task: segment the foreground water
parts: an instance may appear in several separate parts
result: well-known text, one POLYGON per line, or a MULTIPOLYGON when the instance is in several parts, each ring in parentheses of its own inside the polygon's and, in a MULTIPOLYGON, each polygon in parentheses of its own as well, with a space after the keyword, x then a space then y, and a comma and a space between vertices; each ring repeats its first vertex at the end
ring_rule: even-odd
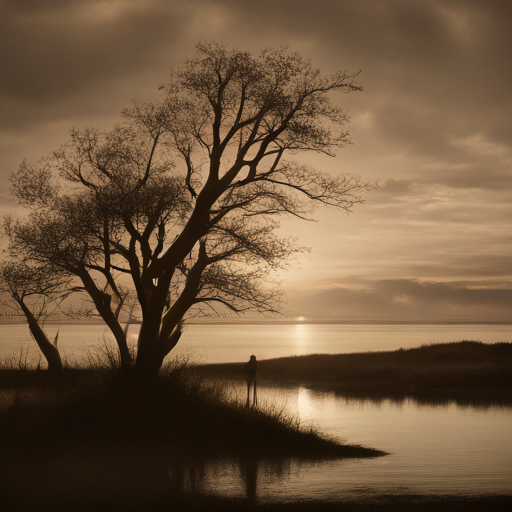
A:
POLYGON ((504 405, 461 405, 449 400, 443 402, 427 401, 420 403, 412 398, 368 400, 347 397, 341 394, 318 392, 301 387, 288 389, 265 388, 260 390, 260 399, 283 405, 289 411, 298 413, 303 421, 318 425, 322 432, 349 443, 375 447, 388 452, 387 456, 370 459, 350 459, 339 461, 312 462, 293 460, 276 462, 272 460, 213 461, 202 470, 204 487, 212 493, 234 496, 257 496, 260 501, 273 500, 314 500, 367 499, 384 494, 477 495, 512 494, 512 408, 504 405))
MULTIPOLYGON (((260 501, 363 499, 382 494, 458 494, 466 496, 474 494, 512 494, 512 407, 504 403, 458 403, 452 400, 445 401, 385 398, 377 400, 359 399, 330 392, 317 392, 301 387, 282 388, 262 387, 259 391, 259 404, 264 407, 270 405, 299 416, 302 422, 315 424, 323 433, 350 443, 374 447, 390 453, 384 457, 322 462, 249 458, 194 461, 185 468, 169 461, 169 482, 174 481, 179 474, 185 488, 192 492, 203 492, 227 496, 241 496, 260 501)), ((468 340, 488 342, 510 341, 512 337, 509 325, 317 325, 188 325, 179 350, 196 361, 209 362, 245 361, 252 352, 260 359, 312 353, 333 353, 406 348, 428 343, 468 340)), ((91 345, 105 336, 110 339, 106 330, 98 325, 77 326, 63 325, 59 327, 59 346, 69 360, 81 360, 91 345)), ((1 342, 0 355, 18 354, 21 346, 28 348, 27 357, 37 359, 38 354, 23 325, 2 325, 0 329, 1 342)), ((232 391, 244 394, 243 383, 235 384, 232 391)), ((137 328, 133 325, 130 340, 135 341, 137 328)), ((58 326, 49 326, 48 331, 55 333, 58 326)))

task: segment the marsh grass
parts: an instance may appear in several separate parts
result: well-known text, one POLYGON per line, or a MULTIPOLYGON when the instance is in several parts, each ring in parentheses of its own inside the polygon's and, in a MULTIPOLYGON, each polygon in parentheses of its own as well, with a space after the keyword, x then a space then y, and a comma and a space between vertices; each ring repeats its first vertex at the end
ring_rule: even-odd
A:
MULTIPOLYGON (((512 343, 501 343, 487 344, 475 341, 464 341, 460 342, 424 345, 417 348, 383 352, 370 352, 339 354, 317 354, 279 358, 259 361, 258 374, 259 381, 283 384, 296 384, 318 386, 350 392, 380 393, 385 392, 441 392, 501 393, 510 394, 512 390, 512 380, 510 376, 512 365, 512 343)), ((240 379, 241 363, 229 364, 205 365, 197 369, 207 377, 221 379, 240 379)))
POLYGON ((272 460, 281 462, 292 458, 311 462, 327 458, 377 457, 385 453, 358 446, 342 445, 334 439, 326 438, 271 402, 249 409, 227 383, 210 383, 182 357, 163 368, 160 386, 153 396, 142 402, 132 400, 126 384, 126 376, 113 366, 107 353, 106 361, 93 367, 66 368, 59 378, 40 370, 4 368, 0 370, 0 395, 5 397, 0 408, 0 452, 3 460, 0 466, 1 511, 50 510, 150 510, 173 507, 177 510, 187 510, 198 505, 200 510, 213 510, 218 506, 236 509, 232 502, 186 494, 169 476, 169 467, 178 468, 177 475, 194 467, 204 467, 208 460, 233 459, 243 467, 246 461, 272 460))
POLYGON ((302 422, 299 416, 288 411, 285 405, 269 398, 260 400, 256 407, 247 405, 243 396, 236 392, 230 382, 206 380, 196 366, 189 366, 188 361, 178 361, 164 370, 162 381, 169 410, 180 411, 181 420, 174 425, 181 430, 177 437, 183 440, 188 439, 190 443, 187 450, 221 454, 248 452, 269 455, 327 457, 351 457, 380 456, 383 452, 358 446, 341 445, 337 440, 323 436, 314 425, 302 422))
POLYGON ((103 350, 88 359, 89 366, 67 366, 61 376, 56 377, 43 370, 25 369, 14 369, 13 365, 0 368, 0 421, 4 430, 4 439, 17 441, 22 449, 39 447, 81 443, 85 438, 89 442, 101 444, 107 442, 125 443, 152 442, 172 451, 199 452, 203 454, 238 453, 242 450, 253 450, 259 453, 336 457, 345 456, 379 456, 382 452, 355 446, 344 446, 333 439, 322 437, 313 426, 303 424, 298 416, 287 412, 285 407, 270 400, 264 400, 256 407, 248 407, 229 383, 206 380, 196 366, 190 365, 190 356, 181 356, 165 366, 161 373, 161 384, 152 395, 142 401, 134 401, 130 390, 129 377, 118 368, 118 361, 110 350, 103 350))
POLYGON ((17 370, 24 371, 34 369, 41 368, 41 356, 37 364, 29 358, 29 350, 28 346, 21 348, 18 353, 13 353, 6 356, 0 360, 0 370, 17 370))

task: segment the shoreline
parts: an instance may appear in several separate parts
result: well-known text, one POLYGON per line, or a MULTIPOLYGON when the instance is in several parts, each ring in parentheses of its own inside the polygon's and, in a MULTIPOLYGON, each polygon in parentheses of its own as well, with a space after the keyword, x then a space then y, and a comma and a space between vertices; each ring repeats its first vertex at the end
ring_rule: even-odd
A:
MULTIPOLYGON (((318 390, 374 396, 407 395, 446 398, 454 397, 512 401, 512 382, 509 377, 512 364, 512 343, 501 342, 490 344, 473 341, 432 344, 408 349, 335 354, 316 354, 268 359, 258 361, 258 380, 259 384, 303 386, 318 390)), ((242 379, 241 362, 195 365, 196 371, 203 377, 230 381, 242 379)))
MULTIPOLYGON (((371 320, 299 320, 262 320, 250 319, 246 320, 236 319, 231 320, 223 319, 217 320, 212 319, 203 321, 197 320, 187 321, 186 325, 512 325, 512 320, 405 320, 387 320, 383 319, 371 320)), ((51 324, 81 325, 98 324, 104 324, 104 321, 100 319, 84 319, 76 320, 64 318, 57 319, 49 318, 44 323, 51 324)), ((0 317, 0 325, 22 325, 27 323, 24 317, 0 317)), ((142 323, 139 319, 129 323, 132 325, 139 325, 142 323)))

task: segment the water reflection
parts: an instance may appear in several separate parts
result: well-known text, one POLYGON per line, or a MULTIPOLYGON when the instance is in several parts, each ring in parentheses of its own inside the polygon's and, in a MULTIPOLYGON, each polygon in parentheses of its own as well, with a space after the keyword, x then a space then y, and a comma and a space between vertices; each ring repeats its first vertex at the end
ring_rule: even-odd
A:
POLYGON ((250 504, 256 504, 257 491, 258 477, 258 462, 254 456, 250 456, 243 460, 240 461, 240 474, 241 478, 244 483, 246 497, 250 504))
POLYGON ((168 467, 168 473, 170 481, 170 486, 172 491, 180 493, 186 493, 201 494, 205 493, 206 477, 206 462, 204 459, 201 459, 186 463, 182 460, 179 460, 171 462, 168 467))
POLYGON ((385 403, 392 403, 397 406, 403 406, 413 404, 418 407, 441 408, 456 406, 462 409, 472 408, 483 411, 499 408, 508 409, 512 408, 512 398, 504 394, 494 394, 490 393, 472 397, 470 393, 458 393, 454 392, 447 396, 446 394, 428 392, 419 392, 415 394, 405 393, 379 393, 353 392, 341 390, 326 390, 318 387, 310 386, 304 386, 312 396, 319 400, 332 399, 347 403, 355 401, 377 405, 385 403))
POLYGON ((245 500, 249 504, 253 505, 261 501, 290 500, 296 493, 297 480, 309 468, 322 465, 322 459, 277 457, 273 458, 265 457, 259 457, 253 453, 238 458, 230 457, 205 458, 196 460, 184 459, 170 463, 168 472, 173 492, 185 496, 217 496, 231 499, 236 498, 245 500))
MULTIPOLYGON (((259 389, 260 403, 284 409, 292 414, 298 414, 303 423, 316 425, 321 432, 348 444, 359 444, 383 450, 391 454, 377 459, 364 460, 320 461, 299 467, 293 460, 288 468, 293 469, 278 483, 261 479, 261 466, 259 466, 257 485, 260 495, 282 500, 285 495, 307 499, 314 495, 325 498, 326 493, 334 496, 355 497, 357 493, 384 492, 447 494, 454 493, 511 493, 512 486, 512 408, 509 402, 498 397, 488 399, 463 396, 449 398, 432 395, 417 396, 397 395, 382 395, 378 396, 315 390, 304 387, 273 387, 260 385, 259 389)), ((228 493, 232 480, 225 486, 228 493)))
MULTIPOLYGON (((389 456, 370 459, 323 460, 288 458, 263 458, 253 453, 240 458, 219 457, 201 461, 181 460, 181 467, 173 469, 173 481, 185 493, 239 499, 251 504, 271 501, 364 499, 384 494, 461 494, 467 496, 481 494, 509 494, 512 490, 512 406, 472 399, 449 399, 433 396, 417 397, 390 395, 376 397, 336 392, 323 392, 302 387, 279 387, 259 386, 261 407, 280 407, 292 414, 299 414, 302 422, 316 424, 321 432, 348 443, 374 447, 389 452, 389 456)), ((242 382, 238 389, 243 398, 245 390, 242 382)))

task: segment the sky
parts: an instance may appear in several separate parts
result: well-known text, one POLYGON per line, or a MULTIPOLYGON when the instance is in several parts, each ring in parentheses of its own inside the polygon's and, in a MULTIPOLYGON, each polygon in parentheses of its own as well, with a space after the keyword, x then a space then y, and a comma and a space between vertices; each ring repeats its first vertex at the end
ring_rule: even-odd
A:
POLYGON ((0 0, 0 215, 18 209, 9 192, 9 176, 24 158, 33 163, 67 141, 70 128, 94 127, 108 129, 120 119, 119 112, 134 100, 156 100, 159 84, 166 82, 171 69, 178 67, 199 42, 214 41, 258 53, 265 47, 290 46, 327 74, 340 70, 358 71, 365 91, 332 97, 349 114, 352 144, 340 150, 335 158, 314 154, 302 155, 300 159, 322 171, 353 174, 380 185, 349 213, 319 208, 312 223, 283 217, 281 231, 284 236, 297 236, 299 245, 312 249, 299 255, 286 273, 279 276, 288 298, 283 310, 289 319, 354 321, 379 320, 436 321, 512 321, 512 2, 495 0, 291 0, 248 2, 225 0, 0 0))

